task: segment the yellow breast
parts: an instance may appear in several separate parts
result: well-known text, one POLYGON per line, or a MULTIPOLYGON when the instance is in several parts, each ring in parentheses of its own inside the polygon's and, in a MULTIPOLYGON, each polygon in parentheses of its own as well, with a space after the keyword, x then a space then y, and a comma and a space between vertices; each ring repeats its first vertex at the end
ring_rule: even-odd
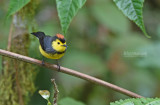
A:
POLYGON ((51 54, 47 53, 43 50, 41 46, 39 46, 40 53, 45 57, 51 59, 59 59, 64 56, 64 52, 63 54, 56 54, 58 53, 54 54, 51 54))

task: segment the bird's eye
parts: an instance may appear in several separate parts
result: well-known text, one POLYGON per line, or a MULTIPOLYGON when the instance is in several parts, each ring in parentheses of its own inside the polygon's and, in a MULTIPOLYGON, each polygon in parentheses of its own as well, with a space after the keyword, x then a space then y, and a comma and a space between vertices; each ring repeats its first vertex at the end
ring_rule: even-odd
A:
POLYGON ((57 44, 60 44, 58 41, 57 44))

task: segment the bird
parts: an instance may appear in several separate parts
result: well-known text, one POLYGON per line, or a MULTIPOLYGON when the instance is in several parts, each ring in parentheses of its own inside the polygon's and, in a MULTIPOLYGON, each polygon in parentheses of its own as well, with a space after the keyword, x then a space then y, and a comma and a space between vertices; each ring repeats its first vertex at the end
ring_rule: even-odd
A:
POLYGON ((44 65, 44 57, 51 59, 56 59, 58 68, 59 72, 60 70, 60 66, 58 60, 62 57, 63 57, 67 49, 67 45, 64 37, 62 34, 57 34, 54 36, 45 35, 45 33, 43 32, 32 32, 31 34, 37 37, 39 40, 40 45, 39 46, 40 53, 42 54, 42 65, 44 65))

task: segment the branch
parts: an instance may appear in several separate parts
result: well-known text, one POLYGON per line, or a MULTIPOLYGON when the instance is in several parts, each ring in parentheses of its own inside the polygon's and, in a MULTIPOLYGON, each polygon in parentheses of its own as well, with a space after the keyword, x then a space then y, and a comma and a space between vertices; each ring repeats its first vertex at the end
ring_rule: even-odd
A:
POLYGON ((53 84, 55 92, 54 93, 53 101, 53 105, 57 105, 58 97, 59 90, 58 89, 56 84, 55 79, 51 79, 51 81, 53 84))
POLYGON ((8 43, 7 50, 10 51, 11 45, 12 33, 13 35, 12 31, 13 33, 13 19, 12 17, 12 22, 10 28, 8 39, 8 43))
MULTIPOLYGON (((64 73, 80 78, 96 84, 103 86, 107 88, 111 88, 111 89, 126 95, 132 97, 137 98, 141 98, 144 97, 137 94, 127 90, 123 88, 119 87, 115 85, 99 79, 88 75, 86 74, 81 73, 74 70, 69 69, 64 67, 60 67, 60 72, 64 73)), ((39 60, 29 57, 18 54, 11 52, 0 49, 0 55, 6 56, 11 58, 16 59, 29 63, 34 64, 40 66, 44 66, 42 67, 48 68, 52 70, 58 71, 57 65, 52 64, 48 63, 46 63, 43 65, 40 64, 43 63, 39 60)))

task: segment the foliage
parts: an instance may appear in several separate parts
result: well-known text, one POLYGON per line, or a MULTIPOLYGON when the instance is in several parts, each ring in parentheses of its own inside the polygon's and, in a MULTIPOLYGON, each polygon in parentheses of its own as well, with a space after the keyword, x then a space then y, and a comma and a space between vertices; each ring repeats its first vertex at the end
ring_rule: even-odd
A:
POLYGON ((135 22, 141 29, 148 38, 149 38, 151 37, 147 35, 144 25, 143 18, 142 10, 143 6, 144 0, 113 0, 121 11, 123 12, 125 16, 126 16, 131 20, 135 22))
MULTIPOLYGON (((59 104, 60 105, 86 105, 73 99, 68 97, 67 97, 62 99, 58 102, 59 104)), ((47 100, 48 104, 47 102, 47 105, 51 105, 51 102, 49 101, 50 93, 48 90, 39 90, 39 94, 46 100, 47 100)))
POLYGON ((68 28, 70 23, 71 22, 73 17, 75 16, 79 9, 83 6, 86 1, 87 0, 56 0, 58 14, 60 21, 63 33, 66 34, 68 28))
POLYGON ((51 105, 51 102, 49 101, 50 93, 48 90, 39 90, 39 94, 45 99, 48 101, 47 105, 51 105))
POLYGON ((133 98, 129 99, 121 100, 110 103, 110 105, 159 105, 160 103, 160 98, 133 98))
POLYGON ((7 15, 7 18, 12 15, 21 10, 24 6, 30 2, 30 0, 10 0, 10 3, 7 15))

